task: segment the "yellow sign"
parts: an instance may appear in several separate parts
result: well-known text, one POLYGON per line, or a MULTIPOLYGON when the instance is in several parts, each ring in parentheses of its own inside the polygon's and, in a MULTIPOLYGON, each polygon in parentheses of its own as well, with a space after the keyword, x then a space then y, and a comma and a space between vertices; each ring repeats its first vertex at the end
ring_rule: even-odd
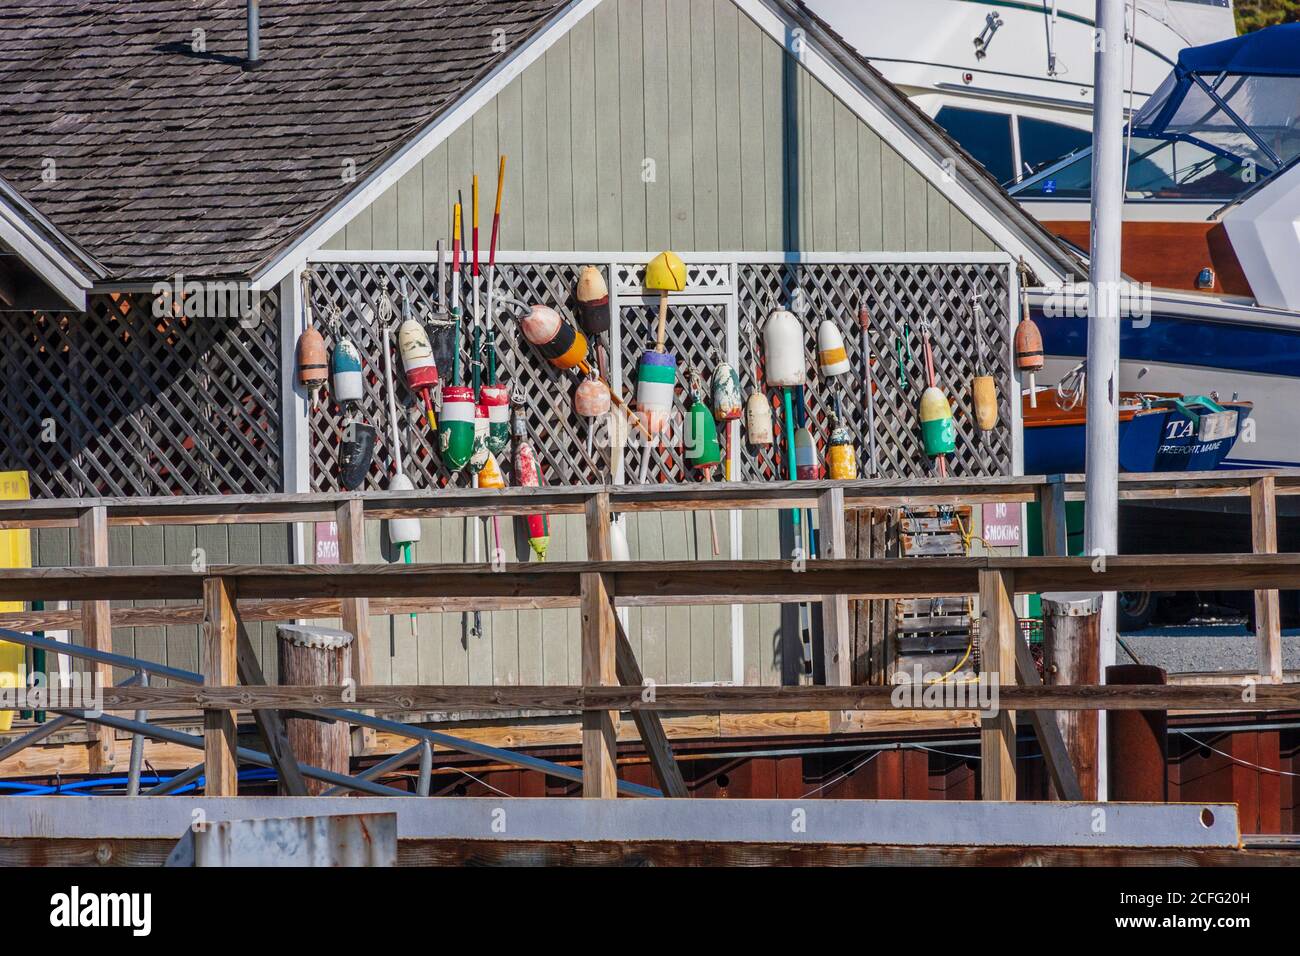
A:
MULTIPOLYGON (((26 529, 0 531, 0 568, 31 568, 31 550, 30 531, 26 529)), ((0 686, 19 687, 25 685, 25 649, 23 645, 0 641, 0 686)), ((0 472, 0 500, 29 500, 30 493, 28 473, 24 471, 0 472)), ((10 730, 14 711, 0 711, 0 732, 10 730)), ((22 611, 24 606, 22 601, 0 601, 0 611, 22 611)))

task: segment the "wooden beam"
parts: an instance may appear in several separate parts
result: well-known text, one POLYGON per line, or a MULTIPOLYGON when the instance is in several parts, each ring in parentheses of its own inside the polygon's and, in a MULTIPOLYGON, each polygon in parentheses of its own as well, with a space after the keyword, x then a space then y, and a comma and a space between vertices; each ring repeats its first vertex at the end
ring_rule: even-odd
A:
MULTIPOLYGON (((684 798, 689 796, 681 771, 677 764, 661 718, 658 713, 636 709, 632 711, 632 717, 660 786, 667 797, 684 798)), ((615 615, 614 620, 617 638, 616 653, 616 676, 620 684, 629 687, 646 687, 644 677, 621 621, 615 615)))
MULTIPOLYGON (((980 622, 981 676, 993 677, 1000 684, 1014 682, 1016 671, 1016 646, 1020 639, 1013 601, 1015 587, 1012 573, 1003 571, 981 571, 980 576, 980 622)), ((1006 701, 1000 699, 998 713, 981 721, 981 786, 983 800, 1016 800, 1016 736, 1014 711, 1007 708, 1006 701)))
MULTIPOLYGON (((1065 801, 1084 801, 1084 794, 1059 726, 1054 711, 1029 710, 1029 717, 1057 794, 1065 801)), ((1029 687, 1038 687, 1043 685, 1028 645, 1017 633, 1015 640, 1016 673, 1019 684, 1029 687)))
MULTIPOLYGON (((848 608, 849 598, 844 594, 827 594, 821 601, 825 684, 837 686, 852 685, 852 627, 848 608)), ((843 488, 833 487, 822 492, 818 499, 819 515, 819 560, 843 560, 848 558, 848 551, 843 488)))
MULTIPOLYGON (((650 696, 642 688, 608 685, 563 686, 555 685, 377 685, 357 687, 352 701, 341 686, 284 686, 252 687, 232 684, 227 686, 179 687, 113 687, 103 691, 103 711, 112 712, 143 709, 161 713, 212 710, 363 708, 390 713, 435 712, 603 711, 640 710, 691 713, 799 713, 817 711, 949 711, 966 713, 981 706, 975 696, 951 701, 898 699, 898 687, 761 686, 659 685, 650 696)), ((1003 685, 998 688, 999 704, 1008 710, 1161 710, 1195 712, 1259 712, 1300 710, 1300 683, 1263 684, 1245 696, 1242 685, 1204 684, 1162 685, 1060 685, 1038 686, 1003 685)), ((0 698, 0 709, 20 709, 16 700, 0 698)))
MULTIPOLYGON (((1279 592, 1275 589, 1256 589, 1255 594, 1255 629, 1257 644, 1259 674, 1272 682, 1281 682, 1283 671, 1279 592)), ((1252 545, 1255 555, 1275 554, 1278 549, 1276 495, 1276 478, 1271 475, 1252 480, 1250 487, 1252 545)))
MULTIPOLYGON (((101 506, 84 509, 78 519, 78 540, 81 564, 86 567, 105 568, 109 565, 109 540, 106 509, 101 506)), ((81 604, 81 627, 84 646, 101 651, 112 652, 111 604, 106 600, 87 600, 81 604)), ((107 772, 115 765, 115 746, 114 733, 108 728, 93 726, 90 731, 90 767, 92 773, 107 772)), ((79 661, 77 667, 92 672, 100 686, 107 688, 114 684, 110 665, 79 661)))
MULTIPOLYGON (((367 597, 342 598, 340 605, 342 628, 355 636, 351 647, 352 659, 352 673, 358 685, 373 683, 372 643, 369 614, 369 601, 367 597)), ((345 565, 366 564, 365 512, 363 502, 356 498, 349 498, 338 506, 335 518, 340 563, 345 565)), ((353 754, 358 755, 370 752, 375 744, 375 731, 371 728, 357 727, 352 730, 353 754)))
MULTIPOLYGON (((271 759, 287 796, 306 796, 308 789, 289 739, 282 711, 271 709, 258 709, 253 712, 255 722, 266 746, 266 753, 271 759)), ((268 686, 243 622, 239 617, 238 606, 231 593, 231 612, 235 620, 237 640, 236 652, 238 677, 242 684, 254 687, 268 686)))
MULTIPOLYGON (((238 670, 237 663, 238 628, 235 610, 234 583, 220 577, 208 577, 203 580, 205 615, 203 630, 205 666, 203 670, 205 687, 227 686, 236 683, 238 670)), ((237 733, 233 712, 209 709, 204 712, 205 762, 205 796, 236 796, 238 792, 237 763, 237 733)))
MULTIPOLYGON (((613 590, 609 577, 596 573, 582 573, 581 579, 581 671, 584 685, 611 686, 618 684, 616 673, 616 639, 617 619, 612 600, 613 590)), ((584 711, 582 739, 583 771, 583 796, 590 798, 615 798, 617 794, 617 711, 584 711)), ((613 557, 609 538, 610 502, 608 493, 601 492, 588 497, 585 506, 586 541, 589 560, 607 562, 613 557)))

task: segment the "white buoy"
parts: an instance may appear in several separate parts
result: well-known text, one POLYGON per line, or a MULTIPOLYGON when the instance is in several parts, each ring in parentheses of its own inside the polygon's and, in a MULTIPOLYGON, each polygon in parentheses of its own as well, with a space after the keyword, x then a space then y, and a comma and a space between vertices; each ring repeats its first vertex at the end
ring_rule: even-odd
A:
POLYGON ((625 530, 626 517, 622 514, 612 518, 610 529, 611 559, 618 561, 630 561, 630 549, 625 530))
POLYGON ((803 330, 798 319, 792 312, 785 310, 775 310, 769 316, 763 331, 766 362, 765 367, 765 380, 768 385, 782 387, 796 387, 805 385, 807 378, 807 366, 804 349, 803 330))
MULTIPOLYGON (((389 518, 388 526, 390 542, 399 546, 408 544, 413 545, 419 542, 421 538, 421 530, 420 519, 412 517, 389 518)), ((389 490, 401 492, 414 490, 414 486, 410 479, 404 474, 393 475, 389 485, 389 490)))

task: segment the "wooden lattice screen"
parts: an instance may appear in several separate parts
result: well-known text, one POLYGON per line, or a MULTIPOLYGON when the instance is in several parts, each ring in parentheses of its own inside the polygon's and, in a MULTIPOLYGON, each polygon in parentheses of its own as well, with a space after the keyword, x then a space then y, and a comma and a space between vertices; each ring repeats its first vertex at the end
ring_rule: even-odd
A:
MULTIPOLYGON (((925 381, 919 321, 931 315, 937 378, 954 404, 959 448, 949 463, 954 475, 1009 474, 1012 458, 1006 383, 1010 382, 1006 266, 991 265, 918 264, 839 264, 706 266, 692 265, 690 289, 707 301, 672 305, 666 344, 678 356, 680 385, 692 364, 709 379, 714 346, 724 355, 738 334, 742 385, 746 394, 753 388, 754 360, 745 323, 755 321, 758 328, 775 303, 788 304, 796 286, 807 294, 806 347, 813 377, 807 390, 812 429, 824 447, 832 393, 816 377, 816 329, 823 314, 839 320, 854 369, 834 385, 842 391, 842 408, 865 463, 866 449, 857 310, 864 299, 873 311, 878 443, 882 476, 930 475, 932 464, 922 454, 915 410, 925 381), (998 380, 1002 405, 998 429, 978 437, 969 409, 976 348, 969 302, 977 291, 985 308, 984 349, 990 373, 998 380), (907 384, 899 383, 893 348, 903 341, 907 384), (729 330, 726 300, 734 296, 741 328, 729 330)), ((402 277, 407 279, 414 314, 420 318, 437 308, 437 267, 431 263, 323 263, 312 266, 311 296, 322 334, 333 349, 332 305, 340 307, 340 320, 361 351, 367 374, 362 416, 382 430, 367 488, 386 489, 392 469, 376 319, 384 284, 395 299, 402 277)), ((526 397, 529 429, 550 485, 607 481, 613 470, 598 441, 593 454, 587 454, 587 423, 573 414, 572 398, 578 379, 551 367, 522 337, 512 311, 501 309, 496 320, 498 365, 505 383, 526 397)), ((640 287, 638 266, 619 264, 609 284, 619 302, 614 329, 622 349, 614 371, 629 401, 634 393, 636 358, 654 339, 655 307, 625 290, 640 287)), ((583 263, 500 264, 497 285, 503 297, 552 305, 573 321, 573 291, 583 263)), ((395 365, 404 466, 418 488, 469 484, 468 474, 449 475, 440 465, 416 399, 401 383, 400 366, 395 365)), ((344 416, 325 394, 311 410, 312 489, 336 490, 338 440, 344 416)), ((785 475, 780 444, 771 450, 740 449, 741 478, 763 480, 785 475)), ((659 482, 688 481, 679 448, 655 447, 648 480, 659 482)), ((627 451, 627 481, 637 481, 641 453, 634 439, 627 451)), ((462 338, 462 362, 468 361, 468 320, 462 338)), ((468 311, 469 276, 462 281, 468 311)))
MULTIPOLYGON (((811 379, 805 392, 810 427, 824 449, 835 389, 840 391, 841 407, 857 445, 861 474, 867 475, 867 420, 858 312, 863 304, 870 310, 879 476, 907 478, 933 475, 933 461, 924 455, 916 410, 927 381, 920 326, 929 319, 936 380, 952 405, 957 431, 956 452, 948 458, 949 473, 961 477, 1009 474, 1012 460, 1012 436, 1007 384, 1012 380, 1006 266, 989 265, 909 264, 873 265, 796 265, 749 266, 739 269, 741 379, 746 396, 755 387, 753 343, 762 351, 762 320, 773 308, 799 305, 798 289, 809 307, 804 321, 805 349, 811 379), (983 307, 982 345, 986 371, 999 385, 999 424, 989 433, 980 432, 973 419, 971 384, 979 352, 970 302, 976 293, 983 307), (817 364, 817 329, 825 316, 833 317, 843 334, 852 369, 829 384, 821 380, 817 364), (757 323, 754 336, 745 326, 751 319, 757 323)), ((778 441, 766 449, 748 449, 741 474, 747 481, 786 477, 779 389, 769 389, 778 441)))
POLYGON ((155 308, 154 294, 92 295, 85 313, 0 311, 0 470, 28 470, 33 498, 275 492, 281 490, 281 453, 278 297, 272 292, 260 295, 254 318, 197 318, 155 308))

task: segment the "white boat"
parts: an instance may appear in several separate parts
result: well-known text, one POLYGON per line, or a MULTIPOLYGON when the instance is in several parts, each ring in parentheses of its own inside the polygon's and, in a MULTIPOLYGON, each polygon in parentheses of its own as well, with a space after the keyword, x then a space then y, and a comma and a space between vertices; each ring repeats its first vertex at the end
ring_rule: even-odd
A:
MULTIPOLYGON (((1010 183, 1092 141, 1094 0, 804 0, 808 7, 842 36, 1004 183, 1010 183)), ((1129 58, 1132 91, 1127 106, 1139 110, 1173 68, 1180 51, 1237 35, 1230 0, 1137 0, 1131 8, 1129 58)))

